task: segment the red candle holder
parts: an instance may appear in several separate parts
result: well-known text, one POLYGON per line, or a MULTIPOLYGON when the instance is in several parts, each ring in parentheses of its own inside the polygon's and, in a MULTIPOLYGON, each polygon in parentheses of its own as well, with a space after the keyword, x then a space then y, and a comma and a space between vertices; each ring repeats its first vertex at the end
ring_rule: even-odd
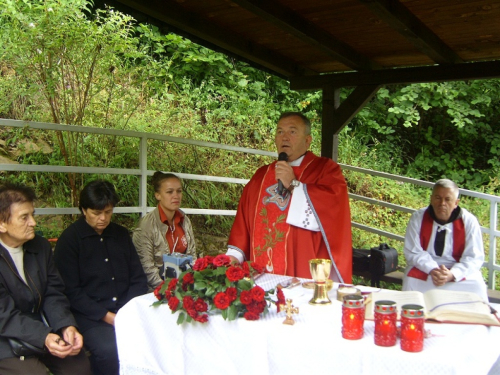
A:
POLYGON ((424 336, 424 321, 425 319, 423 307, 419 305, 403 305, 401 315, 401 349, 408 352, 419 352, 423 350, 424 336))
POLYGON ((374 315, 375 321, 375 331, 374 340, 376 345, 386 347, 394 346, 396 344, 397 334, 397 329, 396 325, 397 317, 397 304, 393 301, 382 300, 376 302, 374 315))
POLYGON ((364 334, 364 330, 365 306, 363 297, 359 295, 347 295, 343 297, 342 316, 342 337, 345 339, 354 340, 361 339, 364 334))

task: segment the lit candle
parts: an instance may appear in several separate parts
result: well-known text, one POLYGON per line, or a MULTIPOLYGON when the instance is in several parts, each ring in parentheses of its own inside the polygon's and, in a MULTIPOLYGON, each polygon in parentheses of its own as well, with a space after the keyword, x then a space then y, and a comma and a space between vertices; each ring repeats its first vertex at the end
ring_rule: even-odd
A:
POLYGON ((375 302, 375 311, 374 315, 375 319, 375 333, 374 340, 376 345, 385 347, 394 346, 396 343, 397 329, 396 325, 397 317, 397 308, 396 303, 392 301, 383 300, 375 302))
POLYGON ((416 305, 402 305, 401 322, 401 349, 408 352, 419 352, 423 350, 424 334, 424 322, 425 318, 422 306, 416 305))
POLYGON ((353 340, 362 339, 364 332, 364 327, 365 306, 363 297, 359 295, 347 295, 343 297, 342 316, 342 338, 353 340))

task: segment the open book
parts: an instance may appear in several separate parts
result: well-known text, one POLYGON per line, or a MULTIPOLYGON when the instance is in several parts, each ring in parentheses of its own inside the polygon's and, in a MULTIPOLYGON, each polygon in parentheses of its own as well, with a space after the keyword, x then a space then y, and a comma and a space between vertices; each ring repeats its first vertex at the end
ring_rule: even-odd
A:
POLYGON ((452 291, 434 289, 423 293, 416 291, 383 291, 371 293, 366 300, 365 318, 368 320, 374 320, 374 312, 375 302, 382 300, 388 300, 396 302, 398 309, 398 320, 400 317, 401 307, 406 304, 415 304, 423 306, 425 314, 426 320, 433 320, 442 322, 459 323, 469 323, 500 326, 500 321, 492 311, 489 305, 475 294, 470 292, 452 291))

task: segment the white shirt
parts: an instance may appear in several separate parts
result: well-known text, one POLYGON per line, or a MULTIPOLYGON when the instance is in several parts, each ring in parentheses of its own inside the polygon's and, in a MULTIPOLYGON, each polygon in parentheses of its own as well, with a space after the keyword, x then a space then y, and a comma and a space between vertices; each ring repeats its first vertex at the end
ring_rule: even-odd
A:
POLYGON ((7 246, 0 238, 0 244, 9 252, 12 259, 13 260, 19 274, 21 276, 25 283, 26 283, 26 279, 24 271, 24 263, 23 259, 24 257, 24 253, 23 246, 22 245, 18 247, 14 248, 7 246))
POLYGON ((465 234, 465 248, 459 263, 452 257, 453 247, 453 223, 449 223, 441 225, 434 221, 427 251, 422 248, 420 242, 420 234, 423 216, 427 208, 422 208, 413 214, 410 220, 407 228, 405 237, 404 254, 407 262, 408 268, 414 266, 422 271, 427 273, 443 264, 453 273, 455 280, 459 281, 480 270, 484 261, 484 251, 480 226, 476 217, 465 209, 461 207, 461 216, 464 222, 465 234), (436 233, 438 229, 447 231, 443 252, 442 256, 437 256, 434 249, 434 244, 436 233))

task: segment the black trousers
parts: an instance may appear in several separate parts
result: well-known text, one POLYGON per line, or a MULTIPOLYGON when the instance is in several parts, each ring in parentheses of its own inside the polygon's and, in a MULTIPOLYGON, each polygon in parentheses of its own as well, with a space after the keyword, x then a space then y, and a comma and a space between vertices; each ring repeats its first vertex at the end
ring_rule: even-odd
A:
POLYGON ((49 375, 48 369, 55 375, 91 375, 90 363, 83 349, 77 356, 68 356, 64 359, 47 354, 47 355, 39 357, 32 357, 22 360, 17 357, 7 358, 0 361, 0 374, 19 375, 49 375))
POLYGON ((90 359, 93 375, 119 375, 119 364, 116 340, 115 331, 113 326, 108 324, 102 324, 98 326, 82 332, 84 339, 84 344, 91 354, 90 359))

